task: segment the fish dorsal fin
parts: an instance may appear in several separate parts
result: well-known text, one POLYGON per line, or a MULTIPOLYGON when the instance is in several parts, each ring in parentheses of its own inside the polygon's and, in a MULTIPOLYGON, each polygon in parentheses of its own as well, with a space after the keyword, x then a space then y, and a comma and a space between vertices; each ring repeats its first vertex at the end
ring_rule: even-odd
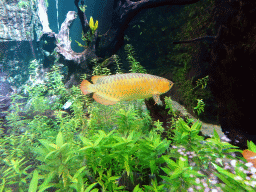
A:
POLYGON ((99 103, 100 103, 104 105, 112 105, 117 103, 117 101, 115 101, 109 100, 103 97, 96 93, 94 93, 93 96, 94 100, 98 102, 99 103))
POLYGON ((101 79, 102 78, 107 76, 103 75, 100 75, 102 76, 96 75, 94 76, 92 76, 91 79, 94 84, 96 84, 98 80, 99 82, 101 79))

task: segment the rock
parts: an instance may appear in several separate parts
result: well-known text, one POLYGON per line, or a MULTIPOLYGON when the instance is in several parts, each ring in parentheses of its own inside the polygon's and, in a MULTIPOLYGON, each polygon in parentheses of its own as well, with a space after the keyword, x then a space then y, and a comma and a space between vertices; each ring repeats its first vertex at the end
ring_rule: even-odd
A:
MULTIPOLYGON (((224 133, 223 133, 220 125, 211 124, 207 123, 205 123, 199 120, 202 124, 202 126, 201 131, 204 136, 209 136, 213 135, 214 129, 216 130, 220 137, 224 136, 224 133)), ((177 111, 181 113, 183 115, 181 116, 186 116, 190 118, 191 120, 192 118, 194 122, 198 120, 189 113, 187 111, 182 105, 177 102, 173 100, 172 101, 172 106, 174 111, 177 111)))
POLYGON ((31 41, 36 40, 38 41, 39 34, 42 29, 39 18, 38 19, 36 8, 35 1, 21 1, 24 3, 21 3, 17 1, 5 1, 5 3, 1 4, 0 9, 1 20, 0 35, 0 41, 10 40, 13 41, 31 41))
POLYGON ((28 70, 29 62, 33 59, 41 57, 37 42, 42 31, 42 27, 39 19, 37 13, 37 8, 36 1, 26 1, 8 0, 1 4, 0 9, 1 20, 0 25, 0 60, 3 65, 3 69, 8 75, 8 81, 15 89, 21 85, 27 80, 28 76, 28 70))
POLYGON ((4 81, 0 81, 0 94, 1 92, 0 99, 0 118, 3 118, 8 114, 4 113, 4 112, 8 110, 8 109, 11 104, 11 100, 10 95, 13 90, 12 89, 10 85, 7 81, 3 82, 4 81))
POLYGON ((256 56, 255 58, 256 50, 255 42, 251 40, 256 38, 255 26, 256 8, 255 10, 256 1, 236 0, 216 0, 216 6, 214 15, 214 19, 216 22, 216 31, 219 31, 219 38, 213 43, 212 50, 212 60, 209 71, 209 79, 211 91, 217 102, 219 107, 219 121, 224 132, 231 139, 233 144, 237 143, 241 147, 245 147, 247 139, 256 142, 255 115, 254 110, 256 107, 256 102, 255 98, 256 92, 256 64, 256 56))

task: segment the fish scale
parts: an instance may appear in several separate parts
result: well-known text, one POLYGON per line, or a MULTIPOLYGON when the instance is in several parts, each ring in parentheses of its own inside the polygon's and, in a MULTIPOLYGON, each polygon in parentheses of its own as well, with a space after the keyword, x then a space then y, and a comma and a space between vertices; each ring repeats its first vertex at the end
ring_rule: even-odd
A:
POLYGON ((83 80, 80 87, 81 91, 85 94, 90 94, 88 93, 94 92, 93 98, 98 102, 105 105, 112 105, 120 101, 148 98, 152 96, 156 103, 161 104, 160 100, 159 95, 164 93, 170 90, 174 83, 167 79, 153 75, 148 74, 136 73, 127 73, 125 74, 120 74, 105 76, 93 76, 92 79, 93 84, 86 80, 83 80))

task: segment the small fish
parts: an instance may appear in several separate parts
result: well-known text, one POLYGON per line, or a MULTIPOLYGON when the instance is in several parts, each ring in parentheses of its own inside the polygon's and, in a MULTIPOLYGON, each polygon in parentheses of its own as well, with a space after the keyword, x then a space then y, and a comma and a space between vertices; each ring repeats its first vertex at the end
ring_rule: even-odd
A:
POLYGON ((93 97, 97 102, 106 105, 111 105, 115 104, 120 101, 128 101, 138 99, 143 99, 151 97, 154 99, 157 104, 161 105, 162 103, 160 99, 159 95, 165 93, 170 90, 174 83, 164 78, 153 75, 148 74, 136 73, 127 73, 125 74, 120 74, 105 76, 93 76, 91 79, 93 83, 92 85, 88 80, 83 80, 80 87, 81 91, 86 95, 86 94, 94 92, 93 97))
POLYGON ((251 151, 247 149, 245 150, 243 150, 242 154, 245 159, 249 162, 252 163, 255 168, 256 168, 256 153, 251 151))

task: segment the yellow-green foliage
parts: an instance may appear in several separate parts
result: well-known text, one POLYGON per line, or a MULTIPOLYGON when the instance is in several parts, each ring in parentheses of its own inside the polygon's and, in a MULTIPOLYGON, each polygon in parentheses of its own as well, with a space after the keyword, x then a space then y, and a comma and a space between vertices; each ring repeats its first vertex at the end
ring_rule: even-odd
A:
POLYGON ((95 24, 94 21, 92 17, 90 17, 89 26, 93 34, 94 34, 98 27, 98 20, 96 20, 95 24))
POLYGON ((80 5, 79 8, 82 12, 85 12, 87 5, 80 5))
MULTIPOLYGON (((148 72, 156 75, 163 76, 167 74, 172 76, 172 80, 175 84, 178 96, 184 103, 191 113, 197 104, 197 99, 203 99, 206 103, 206 108, 208 106, 206 101, 210 101, 212 98, 210 91, 207 87, 196 86, 195 82, 201 80, 197 78, 206 78, 204 77, 188 77, 192 74, 187 75, 192 66, 192 60, 194 63, 199 56, 199 51, 202 49, 207 49, 210 53, 209 46, 204 43, 172 44, 173 41, 178 41, 189 40, 208 35, 215 35, 211 12, 214 6, 214 0, 202 0, 196 3, 183 6, 165 6, 147 10, 146 12, 141 15, 140 19, 145 21, 135 25, 140 26, 140 29, 131 27, 127 29, 127 34, 130 38, 129 43, 133 45, 135 52, 140 56, 138 59, 140 63, 149 67, 148 72)), ((201 63, 202 68, 207 67, 209 63, 201 63)), ((199 117, 204 116, 202 112, 199 117)))
POLYGON ((126 135, 130 130, 139 131, 143 131, 143 133, 147 133, 151 125, 151 119, 148 112, 142 109, 143 108, 144 100, 140 100, 132 102, 123 102, 112 106, 108 106, 102 105, 96 102, 93 103, 93 106, 88 106, 88 110, 90 114, 90 118, 88 122, 89 129, 92 133, 97 130, 112 131, 110 130, 116 129, 117 131, 126 135))
POLYGON ((24 9, 28 8, 29 4, 29 1, 19 1, 18 5, 20 9, 21 8, 26 8, 24 9))
POLYGON ((135 55, 133 48, 131 44, 126 44, 125 47, 125 49, 127 53, 127 59, 130 64, 130 68, 132 69, 128 70, 132 73, 146 73, 146 69, 143 66, 142 67, 138 61, 137 62, 134 55, 135 55))
MULTIPOLYGON (((98 28, 98 20, 96 20, 95 24, 92 17, 90 17, 89 25, 90 29, 90 30, 87 31, 85 35, 83 31, 82 34, 82 40, 84 41, 85 45, 83 45, 77 41, 75 40, 78 45, 78 46, 82 47, 87 48, 92 41, 95 36, 95 33, 98 28)), ((79 8, 82 9, 80 10, 85 11, 85 7, 84 6, 79 8)))
MULTIPOLYGON (((124 102, 111 106, 102 105, 96 102, 90 102, 87 96, 83 95, 78 87, 73 86, 70 90, 66 90, 63 84, 60 68, 55 65, 47 75, 47 83, 41 83, 40 89, 32 81, 26 88, 30 105, 24 112, 28 113, 29 118, 20 116, 22 106, 15 101, 21 98, 18 94, 13 96, 11 112, 7 116, 7 125, 12 129, 6 135, 1 132, 0 143, 0 191, 38 191, 54 190, 59 191, 127 191, 128 186, 137 191, 186 191, 190 188, 202 192, 206 189, 205 182, 210 190, 218 187, 225 191, 256 191, 253 187, 254 178, 248 179, 246 174, 242 172, 240 168, 247 169, 241 161, 231 170, 225 170, 222 162, 223 158, 236 159, 229 153, 242 151, 228 143, 222 142, 215 130, 213 138, 207 139, 198 135, 201 128, 200 122, 185 121, 178 117, 172 106, 171 98, 165 98, 168 113, 173 114, 172 125, 175 131, 166 138, 161 138, 164 130, 160 121, 152 122, 143 100, 139 100, 131 102, 124 102), (212 184, 209 172, 215 173, 224 183, 212 184), (44 109, 33 101, 40 101, 48 104, 47 110, 53 111, 53 115, 47 115, 44 109), (62 110, 62 106, 67 101, 72 102, 71 113, 62 110), (122 179, 126 186, 118 186, 122 179), (242 180, 237 181, 236 176, 241 176, 242 180), (54 96, 58 99, 52 100, 48 99, 54 96), (202 182, 194 182, 200 178, 202 182)), ((32 77, 37 78, 36 73, 31 72, 32 77)))
MULTIPOLYGON (((172 46, 173 47, 169 46, 170 50, 167 56, 164 60, 160 60, 157 62, 166 62, 170 63, 173 76, 173 80, 179 88, 179 92, 182 96, 184 101, 187 106, 192 108, 196 106, 198 99, 208 99, 210 96, 210 91, 207 89, 205 89, 205 86, 200 89, 200 87, 194 85, 194 78, 188 79, 187 74, 191 68, 192 56, 198 54, 200 46, 200 44, 190 43, 192 44, 180 44, 172 46)), ((185 6, 180 15, 180 23, 184 23, 180 27, 181 31, 175 35, 171 37, 172 41, 187 40, 194 39, 201 36, 206 36, 206 30, 213 30, 213 26, 209 18, 210 16, 210 11, 213 6, 213 0, 205 0, 205 1, 190 5, 185 6), (201 10, 205 10, 205 14, 202 14, 201 10)), ((202 82, 203 80, 198 79, 197 82, 202 82)), ((206 44, 203 45, 207 46, 206 44)), ((166 65, 166 63, 163 64, 166 65)))
POLYGON ((108 62, 108 59, 107 59, 101 63, 97 63, 97 60, 93 59, 95 60, 92 60, 93 66, 93 71, 92 75, 111 75, 110 69, 106 67, 105 68, 105 63, 108 62))

